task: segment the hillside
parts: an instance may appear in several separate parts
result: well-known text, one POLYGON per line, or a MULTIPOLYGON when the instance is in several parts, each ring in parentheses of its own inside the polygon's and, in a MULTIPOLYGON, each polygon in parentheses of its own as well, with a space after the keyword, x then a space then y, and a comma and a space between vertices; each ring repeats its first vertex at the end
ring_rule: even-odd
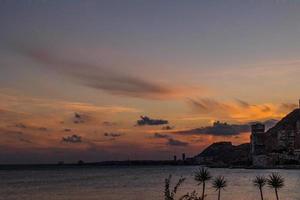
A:
POLYGON ((236 146, 231 144, 233 143, 229 142, 219 142, 213 144, 208 147, 198 155, 193 158, 194 161, 200 164, 210 165, 215 166, 223 166, 242 165, 249 165, 249 160, 250 144, 248 143, 243 144, 236 146))

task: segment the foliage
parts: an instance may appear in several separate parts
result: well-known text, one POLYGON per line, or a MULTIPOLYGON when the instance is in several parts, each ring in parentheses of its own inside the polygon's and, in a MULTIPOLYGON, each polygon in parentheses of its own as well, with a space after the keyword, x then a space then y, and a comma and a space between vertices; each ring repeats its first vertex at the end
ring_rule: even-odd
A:
POLYGON ((216 191, 218 190, 225 189, 223 188, 227 187, 227 181, 224 176, 219 176, 214 179, 212 184, 213 188, 217 189, 216 190, 216 191))
POLYGON ((267 185, 268 183, 269 187, 276 189, 279 189, 283 187, 284 185, 284 178, 282 178, 280 174, 276 173, 272 173, 267 180, 267 185))
POLYGON ((199 195, 195 192, 197 191, 193 191, 192 193, 188 193, 180 198, 179 200, 202 200, 202 198, 197 196, 199 195))
POLYGON ((198 185, 201 185, 202 183, 202 194, 201 199, 204 200, 205 196, 205 185, 206 181, 210 180, 213 177, 209 174, 211 173, 205 168, 199 168, 201 169, 197 169, 199 170, 195 172, 195 176, 194 178, 198 183, 198 185))
POLYGON ((255 187, 262 188, 266 185, 267 179, 263 176, 256 176, 254 180, 253 179, 253 184, 255 187))
POLYGON ((185 178, 180 178, 177 183, 173 188, 171 191, 170 186, 172 177, 170 174, 169 176, 166 180, 165 178, 165 190, 164 192, 165 200, 175 200, 175 195, 177 192, 179 188, 185 180, 185 178))
POLYGON ((270 185, 268 186, 274 189, 276 197, 277 200, 279 200, 278 191, 278 189, 282 188, 284 185, 284 178, 283 178, 277 173, 272 173, 267 180, 267 184, 270 185))
POLYGON ((267 179, 263 176, 256 176, 256 177, 253 181, 253 185, 256 187, 258 187, 260 192, 261 198, 261 200, 265 200, 264 199, 262 188, 266 185, 267 181, 267 179))
POLYGON ((209 174, 211 173, 205 168, 199 168, 201 169, 197 169, 199 170, 195 172, 195 179, 198 183, 198 185, 199 185, 211 179, 213 177, 209 174))

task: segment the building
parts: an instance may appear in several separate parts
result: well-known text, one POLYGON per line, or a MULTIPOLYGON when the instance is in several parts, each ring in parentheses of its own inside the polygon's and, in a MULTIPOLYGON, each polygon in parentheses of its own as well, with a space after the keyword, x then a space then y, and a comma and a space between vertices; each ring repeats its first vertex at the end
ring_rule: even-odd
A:
POLYGON ((265 131, 265 126, 260 123, 253 124, 251 127, 251 156, 252 162, 254 166, 259 166, 263 167, 275 165, 296 164, 300 164, 300 109, 296 109, 290 113, 269 130, 265 131))
POLYGON ((254 155, 259 155, 264 154, 265 150, 265 142, 264 144, 265 138, 264 140, 265 132, 265 125, 260 123, 256 123, 251 126, 251 154, 254 155))

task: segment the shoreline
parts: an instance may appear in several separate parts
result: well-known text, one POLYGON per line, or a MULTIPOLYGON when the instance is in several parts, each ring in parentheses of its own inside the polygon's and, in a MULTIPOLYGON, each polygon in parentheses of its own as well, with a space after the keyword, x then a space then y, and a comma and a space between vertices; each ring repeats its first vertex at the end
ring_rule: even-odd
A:
POLYGON ((208 168, 212 168, 235 169, 254 169, 258 170, 275 169, 298 170, 300 170, 300 165, 281 165, 264 167, 248 166, 242 165, 238 166, 222 165, 208 165, 202 164, 183 161, 157 161, 147 160, 145 161, 138 160, 134 161, 107 161, 99 162, 81 163, 47 164, 0 164, 0 170, 10 170, 43 169, 71 168, 96 167, 106 167, 110 166, 114 167, 119 166, 127 167, 146 166, 204 166, 208 168))

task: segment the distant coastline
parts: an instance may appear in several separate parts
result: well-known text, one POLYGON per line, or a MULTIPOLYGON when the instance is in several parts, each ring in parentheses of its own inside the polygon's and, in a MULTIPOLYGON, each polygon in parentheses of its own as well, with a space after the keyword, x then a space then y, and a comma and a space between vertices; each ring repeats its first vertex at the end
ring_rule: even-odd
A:
POLYGON ((97 162, 77 163, 55 164, 4 164, 0 165, 0 170, 24 170, 39 169, 37 170, 44 169, 65 169, 63 168, 73 169, 85 167, 90 167, 121 166, 128 167, 133 166, 131 167, 140 166, 205 166, 209 168, 218 168, 241 169, 255 169, 259 170, 270 169, 286 169, 300 170, 300 165, 279 165, 271 167, 244 166, 212 165, 203 165, 196 163, 187 161, 183 162, 184 161, 161 160, 128 160, 124 161, 109 161, 97 162))

